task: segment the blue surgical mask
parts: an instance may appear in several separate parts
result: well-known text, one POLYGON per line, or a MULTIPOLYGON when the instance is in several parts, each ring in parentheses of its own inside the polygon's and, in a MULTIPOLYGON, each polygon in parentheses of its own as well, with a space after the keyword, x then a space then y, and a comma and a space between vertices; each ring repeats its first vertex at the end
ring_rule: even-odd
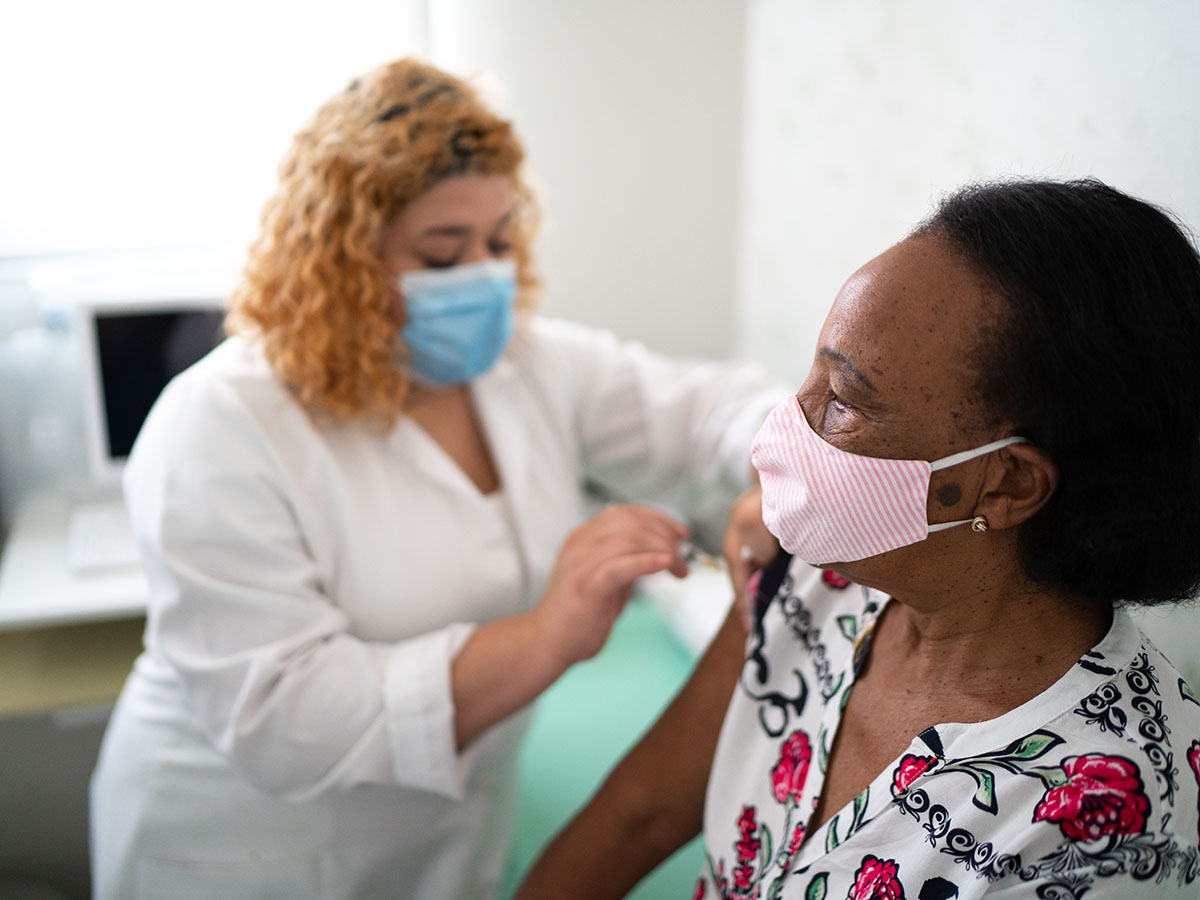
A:
POLYGON ((401 274, 399 286, 404 300, 406 319, 401 335, 409 353, 408 368, 415 377, 428 383, 448 386, 467 382, 489 370, 505 349, 514 327, 514 301, 516 293, 516 268, 512 260, 488 260, 483 262, 443 269, 428 269, 401 274))

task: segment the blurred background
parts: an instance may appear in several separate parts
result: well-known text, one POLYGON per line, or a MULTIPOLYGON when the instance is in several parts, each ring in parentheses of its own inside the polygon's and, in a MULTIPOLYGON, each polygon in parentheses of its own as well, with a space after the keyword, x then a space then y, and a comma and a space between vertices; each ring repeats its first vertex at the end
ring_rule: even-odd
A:
MULTIPOLYGON (((87 462, 86 370, 76 306, 100 297, 193 296, 219 303, 232 285, 289 138, 321 101, 373 64, 411 53, 483 81, 524 138, 546 213, 539 254, 547 285, 544 312, 607 327, 669 353, 751 358, 797 386, 807 370, 823 315, 842 282, 862 263, 902 237, 942 193, 966 181, 1006 175, 1095 176, 1176 212, 1192 228, 1200 226, 1199 5, 1191 0, 906 0, 608 0, 212 0, 198 5, 144 1, 5 3, 0 16, 0 536, 47 495, 71 502, 102 490, 87 462)), ((35 604, 54 591, 17 578, 8 547, 0 585, 0 899, 19 881, 51 885, 67 896, 86 896, 85 782, 108 708, 137 636, 136 602, 119 614, 6 615, 6 603, 35 604), (116 658, 114 682, 78 675, 95 689, 40 700, 36 688, 63 659, 103 646, 116 658)), ((653 675, 662 691, 571 786, 560 785, 525 844, 536 846, 548 821, 579 800, 683 677, 704 637, 684 636, 677 663, 653 675)), ((1156 639, 1197 676, 1195 615, 1159 622, 1156 639)), ((541 718, 543 747, 578 734, 579 721, 555 733, 541 718)))
POLYGON ((839 285, 856 267, 903 235, 942 192, 968 180, 1005 174, 1094 175, 1200 222, 1200 107, 1188 86, 1200 83, 1200 6, 1188 0, 998 0, 984 4, 937 0, 852 0, 623 0, 346 0, 336 5, 318 0, 211 0, 201 6, 136 0, 6 4, 0 36, 0 107, 5 111, 0 155, 0 257, 181 247, 223 262, 232 278, 292 133, 321 101, 371 64, 416 53, 461 74, 483 73, 526 142, 548 214, 541 255, 548 282, 547 312, 607 325, 669 351, 754 356, 795 381, 806 371, 816 328, 839 285))

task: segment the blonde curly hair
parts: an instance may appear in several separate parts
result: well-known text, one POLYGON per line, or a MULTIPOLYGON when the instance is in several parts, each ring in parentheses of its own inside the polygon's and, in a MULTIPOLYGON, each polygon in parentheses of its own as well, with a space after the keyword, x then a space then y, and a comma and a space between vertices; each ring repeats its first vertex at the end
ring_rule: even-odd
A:
POLYGON ((403 408, 408 389, 403 343, 391 315, 392 293, 381 260, 382 235, 409 202, 443 178, 469 173, 510 175, 519 198, 512 246, 517 269, 517 310, 532 310, 540 286, 530 254, 538 219, 537 200, 521 173, 524 151, 509 122, 498 117, 469 84, 417 59, 402 59, 373 69, 321 106, 307 125, 298 132, 280 165, 278 190, 263 208, 260 234, 251 245, 243 274, 231 297, 226 330, 261 340, 267 361, 316 422, 333 423, 368 417, 390 428, 403 408))

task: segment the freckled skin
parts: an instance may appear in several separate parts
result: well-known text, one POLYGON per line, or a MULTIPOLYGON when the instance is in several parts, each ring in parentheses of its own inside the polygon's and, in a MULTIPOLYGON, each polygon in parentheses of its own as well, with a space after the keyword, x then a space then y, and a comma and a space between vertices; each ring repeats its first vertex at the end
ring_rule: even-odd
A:
POLYGON ((998 300, 981 274, 929 238, 914 238, 897 245, 867 264, 848 280, 834 303, 821 334, 819 346, 832 346, 872 377, 879 407, 874 422, 824 435, 814 420, 822 381, 828 377, 828 366, 817 365, 797 394, 813 427, 834 445, 864 455, 932 460, 1006 435, 1003 429, 973 421, 961 412, 975 401, 965 393, 974 378, 965 378, 977 340, 978 325, 995 317, 998 300))

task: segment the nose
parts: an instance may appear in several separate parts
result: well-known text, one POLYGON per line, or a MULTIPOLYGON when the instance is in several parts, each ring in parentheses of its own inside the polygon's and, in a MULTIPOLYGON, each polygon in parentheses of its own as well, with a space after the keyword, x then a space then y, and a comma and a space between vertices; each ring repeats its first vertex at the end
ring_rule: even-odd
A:
POLYGON ((474 240, 468 245, 460 259, 460 264, 472 264, 497 258, 496 254, 493 253, 485 239, 474 240))

